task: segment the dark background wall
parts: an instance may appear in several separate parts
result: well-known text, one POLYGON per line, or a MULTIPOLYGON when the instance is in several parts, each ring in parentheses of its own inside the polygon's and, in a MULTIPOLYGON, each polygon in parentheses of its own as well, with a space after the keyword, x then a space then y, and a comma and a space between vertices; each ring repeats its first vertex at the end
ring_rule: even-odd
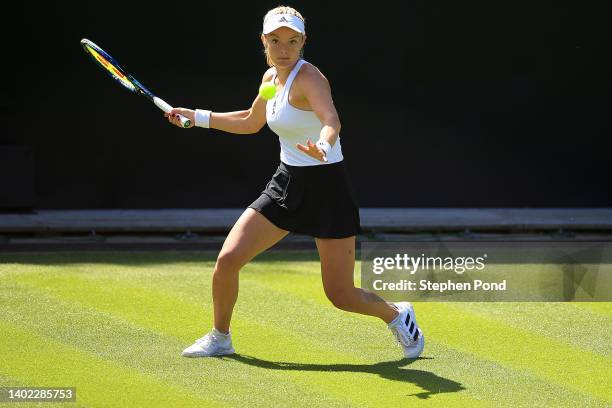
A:
MULTIPOLYGON (((606 3, 573 2, 569 4, 534 2, 524 6, 487 2, 386 2, 366 7, 366 3, 295 1, 289 3, 306 16, 308 39, 305 58, 320 68, 329 79, 343 126, 341 137, 346 159, 361 206, 451 207, 530 207, 611 206, 609 127, 610 106, 609 11, 606 3)), ((151 208, 244 207, 257 197, 278 163, 278 139, 267 127, 256 135, 236 135, 205 129, 182 130, 169 125, 155 106, 117 86, 85 56, 78 40, 87 37, 109 51, 142 82, 173 105, 227 111, 249 108, 266 67, 259 36, 263 14, 278 2, 199 2, 188 3, 118 3, 119 12, 108 3, 65 2, 3 6, 2 23, 3 71, 0 146, 28 146, 36 159, 30 160, 36 208, 151 208)), ((5 192, 24 178, 2 177, 5 192)))

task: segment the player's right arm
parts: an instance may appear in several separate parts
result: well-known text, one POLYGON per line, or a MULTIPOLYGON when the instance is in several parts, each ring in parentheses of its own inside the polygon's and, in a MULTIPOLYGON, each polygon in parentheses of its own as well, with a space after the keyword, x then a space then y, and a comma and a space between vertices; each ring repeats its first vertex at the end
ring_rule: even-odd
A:
MULTIPOLYGON (((251 134, 259 132, 266 123, 266 101, 258 93, 250 109, 230 112, 212 112, 209 123, 210 128, 212 128, 231 133, 238 134, 251 134)), ((179 108, 175 108, 166 114, 170 123, 182 127, 176 115, 182 115, 190 119, 195 125, 195 111, 190 109, 179 108)), ((273 69, 271 68, 262 76, 262 82, 271 81, 273 77, 273 69)))

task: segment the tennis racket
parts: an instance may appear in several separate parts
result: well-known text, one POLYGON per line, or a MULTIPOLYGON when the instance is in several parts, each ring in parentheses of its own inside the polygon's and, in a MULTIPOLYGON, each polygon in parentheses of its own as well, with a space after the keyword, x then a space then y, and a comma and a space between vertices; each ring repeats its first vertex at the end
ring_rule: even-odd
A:
MULTIPOLYGON (((167 113, 173 108, 163 100, 152 93, 132 76, 111 56, 90 40, 82 39, 80 42, 86 53, 102 68, 113 78, 119 82, 123 86, 131 92, 138 93, 150 100, 159 108, 163 111, 167 113)), ((181 123, 183 127, 189 127, 191 123, 186 117, 179 115, 181 123)))

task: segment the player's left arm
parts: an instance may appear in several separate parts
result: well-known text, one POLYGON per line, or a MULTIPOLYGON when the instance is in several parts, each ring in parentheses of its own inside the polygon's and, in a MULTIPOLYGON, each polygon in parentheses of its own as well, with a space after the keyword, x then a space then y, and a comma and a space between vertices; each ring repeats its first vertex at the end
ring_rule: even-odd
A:
POLYGON ((299 83, 302 93, 309 103, 314 112, 321 122, 323 126, 320 135, 320 139, 328 142, 333 146, 336 141, 339 134, 341 125, 338 113, 333 102, 330 84, 326 77, 317 69, 311 65, 305 65, 303 74, 300 79, 299 83))
MULTIPOLYGON (((326 141, 333 147, 338 137, 341 126, 339 116, 333 102, 330 85, 328 80, 318 69, 311 65, 305 65, 302 69, 299 78, 298 85, 302 94, 307 100, 313 111, 322 123, 322 128, 318 140, 326 141)), ((314 157, 312 150, 320 150, 312 148, 310 142, 305 146, 299 145, 298 148, 308 154, 314 157)))

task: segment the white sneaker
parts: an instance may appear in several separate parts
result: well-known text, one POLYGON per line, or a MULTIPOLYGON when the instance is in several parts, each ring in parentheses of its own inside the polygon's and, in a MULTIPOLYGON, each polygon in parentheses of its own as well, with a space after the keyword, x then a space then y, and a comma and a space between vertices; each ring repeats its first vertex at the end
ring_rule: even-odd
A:
POLYGON ((232 345, 231 334, 232 333, 225 335, 213 328, 213 330, 201 338, 196 340, 194 344, 187 348, 182 352, 182 356, 189 357, 199 357, 218 356, 234 354, 235 351, 232 345))
POLYGON ((399 314, 393 322, 389 323, 388 327, 391 330, 398 341, 403 348, 405 357, 408 358, 415 358, 419 357, 423 350, 424 346, 424 336, 416 321, 416 319, 413 307, 410 302, 399 302, 392 305, 398 310, 399 314))

